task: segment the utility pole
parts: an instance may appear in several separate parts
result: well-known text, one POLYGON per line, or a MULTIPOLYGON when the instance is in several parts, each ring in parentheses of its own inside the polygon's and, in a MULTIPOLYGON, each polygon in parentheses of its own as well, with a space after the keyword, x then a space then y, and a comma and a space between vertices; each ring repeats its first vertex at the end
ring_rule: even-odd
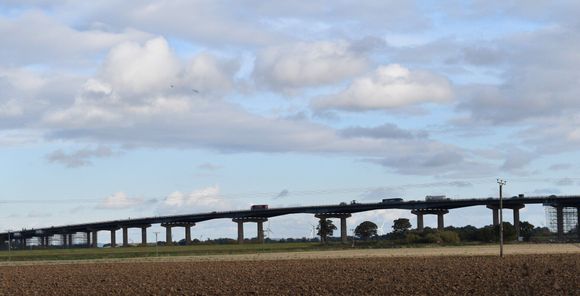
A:
POLYGON ((8 250, 9 256, 8 261, 11 261, 11 244, 10 231, 8 231, 8 250))
POLYGON ((156 257, 158 257, 158 234, 161 232, 157 231, 155 233, 154 231, 155 237, 155 245, 156 253, 156 257))
POLYGON ((504 258, 503 257, 503 206, 503 196, 502 189, 503 191, 503 186, 506 185, 507 181, 498 178, 497 181, 499 185, 499 226, 500 246, 500 257, 504 258))

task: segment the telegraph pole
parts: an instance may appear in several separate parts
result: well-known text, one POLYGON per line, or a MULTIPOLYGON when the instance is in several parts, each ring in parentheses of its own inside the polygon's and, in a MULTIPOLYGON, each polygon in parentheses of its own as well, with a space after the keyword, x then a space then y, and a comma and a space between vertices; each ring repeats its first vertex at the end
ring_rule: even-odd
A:
POLYGON ((158 234, 161 232, 157 231, 155 233, 154 231, 155 237, 155 245, 156 253, 156 257, 158 257, 158 234))
POLYGON ((502 190, 504 185, 508 182, 502 179, 497 179, 497 183, 499 184, 499 226, 500 246, 500 257, 504 258, 503 257, 503 213, 502 215, 503 209, 503 195, 502 190))
POLYGON ((8 261, 11 261, 11 242, 10 231, 8 231, 8 252, 9 256, 8 261))

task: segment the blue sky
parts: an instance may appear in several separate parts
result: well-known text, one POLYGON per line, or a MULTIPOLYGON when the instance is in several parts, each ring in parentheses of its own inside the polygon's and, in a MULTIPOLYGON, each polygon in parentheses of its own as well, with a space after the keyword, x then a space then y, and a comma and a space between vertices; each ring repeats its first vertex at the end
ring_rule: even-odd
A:
MULTIPOLYGON (((370 202, 393 196, 419 200, 428 194, 445 194, 452 198, 497 196, 496 177, 507 179, 506 195, 577 194, 579 190, 580 98, 580 24, 576 19, 580 6, 575 1, 490 3, 486 1, 453 1, 442 3, 428 1, 286 2, 238 1, 137 1, 85 3, 70 1, 1 1, 0 6, 0 165, 1 229, 15 229, 133 217, 247 208, 252 204, 265 203, 274 206, 305 205, 357 200, 370 202)), ((309 237, 313 216, 301 215, 273 218, 270 226, 276 236, 309 237)), ((453 226, 490 224, 491 212, 483 208, 453 210, 446 218, 453 226)), ((227 220, 201 223, 194 229, 194 237, 235 237, 235 225, 227 220)), ((406 211, 378 211, 354 215, 351 226, 368 219, 389 228, 393 219, 412 216, 406 211)), ((522 211, 522 219, 537 225, 546 225, 542 206, 531 206, 522 211)))

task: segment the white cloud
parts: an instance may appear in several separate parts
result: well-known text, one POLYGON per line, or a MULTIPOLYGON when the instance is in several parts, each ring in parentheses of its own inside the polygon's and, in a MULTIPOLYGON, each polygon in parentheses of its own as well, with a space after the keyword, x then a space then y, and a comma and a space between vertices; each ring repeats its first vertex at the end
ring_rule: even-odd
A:
POLYGON ((0 62, 4 64, 15 65, 46 64, 56 64, 60 63, 72 65, 84 65, 92 63, 91 59, 95 55, 107 50, 114 45, 129 40, 141 41, 152 36, 136 30, 123 28, 116 32, 108 32, 96 29, 90 29, 82 30, 73 28, 52 16, 36 10, 28 11, 13 18, 4 17, 0 16, 0 35, 3 36, 0 51, 0 62))
POLYGON ((121 95, 143 95, 149 93, 158 93, 159 91, 166 90, 173 84, 178 77, 180 70, 180 66, 179 62, 175 57, 165 39, 159 37, 148 41, 142 46, 135 42, 123 43, 111 50, 103 66, 101 78, 110 83, 113 89, 121 95))
POLYGON ((159 209, 160 212, 166 214, 171 214, 189 212, 201 213, 205 212, 226 210, 230 210, 235 207, 233 203, 223 198, 220 194, 220 190, 218 186, 212 186, 196 190, 188 194, 177 191, 170 194, 164 199, 159 209))
POLYGON ((266 48, 257 54, 253 76, 259 85, 263 85, 275 90, 290 91, 297 89, 336 83, 352 77, 366 70, 368 62, 365 56, 355 51, 347 41, 321 41, 308 43, 303 42, 291 45, 278 46, 266 48))
POLYGON ((129 197, 123 192, 118 192, 114 194, 105 198, 97 207, 101 209, 126 209, 131 208, 142 205, 148 201, 142 198, 133 198, 129 197))
POLYGON ((313 102, 313 107, 317 109, 336 109, 352 111, 358 111, 394 108, 423 103, 440 103, 449 102, 453 97, 453 91, 451 83, 444 77, 427 71, 417 70, 411 70, 397 64, 378 67, 375 72, 370 75, 355 79, 347 88, 339 93, 333 95, 325 96, 313 102))

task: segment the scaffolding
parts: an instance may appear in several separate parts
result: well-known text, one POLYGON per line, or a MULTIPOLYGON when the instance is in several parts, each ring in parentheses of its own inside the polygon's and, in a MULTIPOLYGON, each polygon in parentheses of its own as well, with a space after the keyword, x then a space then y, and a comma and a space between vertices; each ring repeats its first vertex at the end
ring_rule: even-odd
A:
MULTIPOLYGON (((562 211, 563 215, 563 229, 564 233, 568 233, 573 230, 577 229, 578 221, 578 213, 576 207, 563 207, 562 211)), ((557 211, 556 207, 550 206, 545 206, 546 220, 546 224, 551 232, 557 232, 557 211)))

